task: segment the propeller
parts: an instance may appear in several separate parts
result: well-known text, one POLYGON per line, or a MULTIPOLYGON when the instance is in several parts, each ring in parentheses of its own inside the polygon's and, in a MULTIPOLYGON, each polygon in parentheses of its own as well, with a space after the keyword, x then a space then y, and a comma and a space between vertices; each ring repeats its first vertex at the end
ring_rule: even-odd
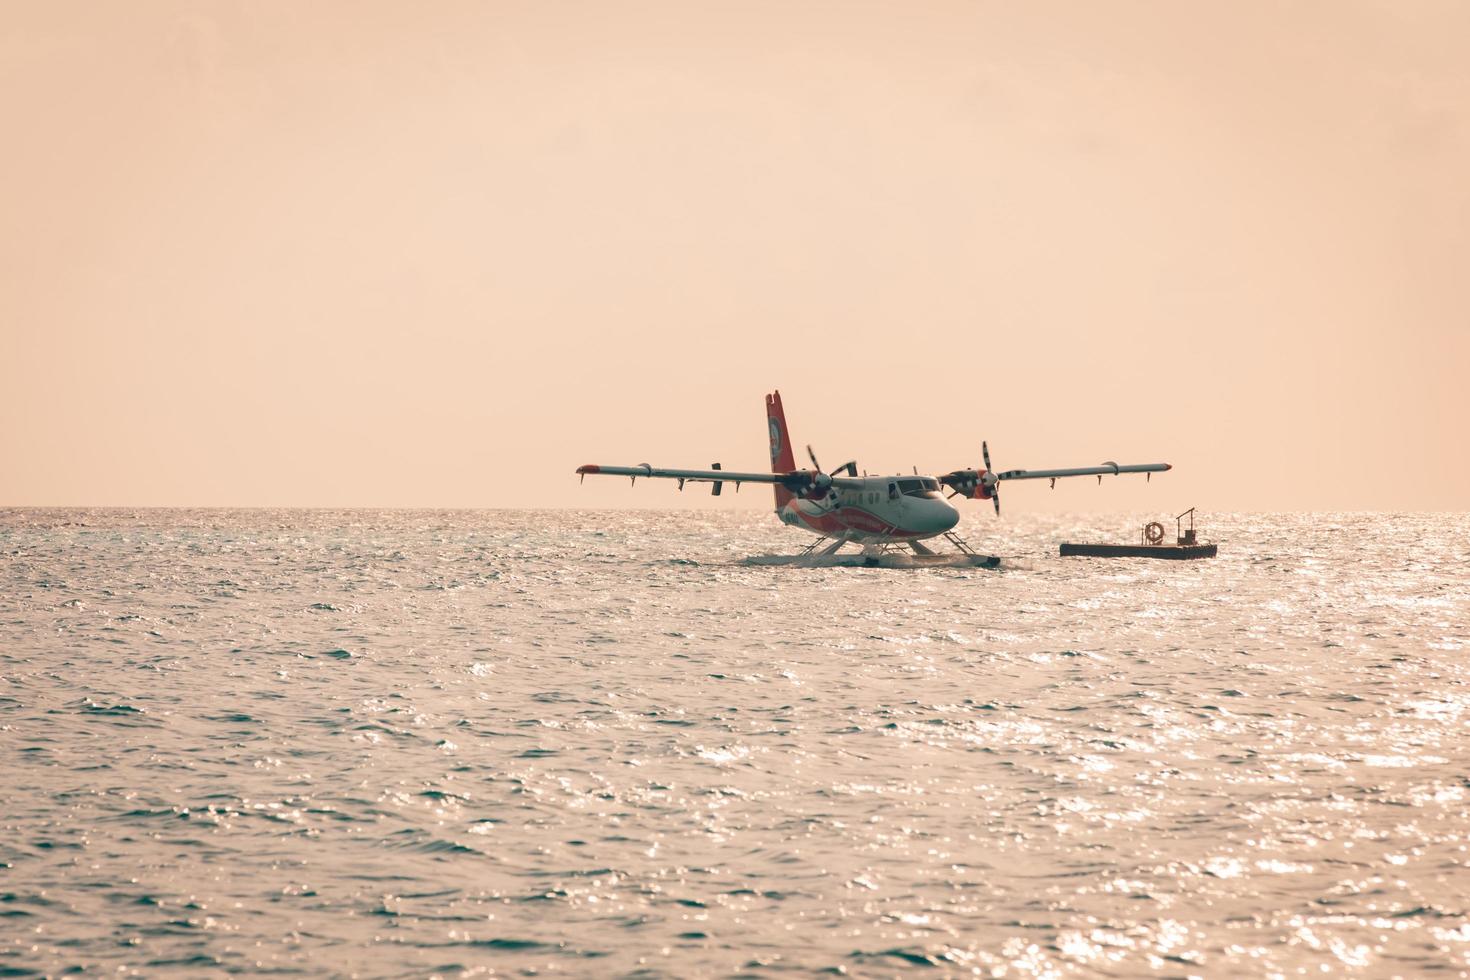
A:
POLYGON ((998 494, 998 481, 993 471, 988 451, 988 443, 982 439, 982 456, 985 468, 985 482, 989 488, 996 515, 1000 515, 1000 502, 998 494))
POLYGON ((813 467, 810 473, 795 473, 791 476, 801 481, 796 485, 787 484, 792 491, 814 501, 823 501, 832 493, 831 477, 823 471, 811 446, 807 445, 807 451, 813 467))
POLYGON ((960 495, 970 498, 991 499, 998 516, 1000 511, 998 492, 999 479, 991 466, 987 443, 982 440, 982 455, 985 466, 980 470, 971 469, 957 470, 939 477, 940 482, 951 489, 949 497, 960 495))
POLYGON ((813 471, 807 484, 808 496, 812 499, 820 500, 832 493, 832 477, 845 470, 854 478, 857 474, 857 465, 855 460, 851 460, 841 465, 829 473, 824 471, 815 454, 812 447, 809 443, 806 448, 810 460, 813 467, 813 471))

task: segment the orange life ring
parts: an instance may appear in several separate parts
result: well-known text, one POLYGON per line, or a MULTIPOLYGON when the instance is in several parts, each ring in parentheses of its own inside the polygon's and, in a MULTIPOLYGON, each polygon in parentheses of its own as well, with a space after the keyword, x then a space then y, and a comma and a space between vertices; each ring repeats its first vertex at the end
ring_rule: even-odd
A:
POLYGON ((1162 524, 1158 522, 1150 522, 1144 526, 1143 532, 1146 542, 1151 545, 1158 545, 1162 543, 1164 536, 1165 530, 1162 524))

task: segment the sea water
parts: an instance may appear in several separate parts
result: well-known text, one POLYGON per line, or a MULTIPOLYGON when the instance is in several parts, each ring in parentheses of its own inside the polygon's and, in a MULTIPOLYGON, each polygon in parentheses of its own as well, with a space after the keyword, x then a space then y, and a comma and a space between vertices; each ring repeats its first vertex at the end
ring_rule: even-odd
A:
POLYGON ((1200 536, 1221 542, 1219 559, 1188 562, 1057 558, 1059 540, 1132 540, 1146 515, 1061 518, 973 509, 960 529, 979 550, 1004 556, 1004 568, 798 568, 747 563, 752 556, 794 552, 808 540, 764 513, 0 510, 0 974, 455 976, 561 974, 576 976, 1426 976, 1470 973, 1470 518, 1465 515, 1207 515, 1200 536))

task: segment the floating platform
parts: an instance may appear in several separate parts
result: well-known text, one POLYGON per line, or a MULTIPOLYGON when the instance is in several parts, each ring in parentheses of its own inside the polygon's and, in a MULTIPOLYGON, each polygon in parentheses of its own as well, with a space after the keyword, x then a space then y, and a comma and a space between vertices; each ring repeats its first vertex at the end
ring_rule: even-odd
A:
POLYGON ((1213 543, 1199 543, 1194 525, 1195 507, 1175 516, 1177 537, 1175 544, 1163 544, 1165 529, 1162 523, 1155 521, 1142 526, 1139 544, 1112 544, 1060 543, 1060 556, 1099 557, 1113 558, 1130 557, 1182 560, 1217 557, 1217 545, 1213 543), (1190 516, 1190 527, 1186 530, 1182 525, 1182 518, 1190 516))
POLYGON ((1071 543, 1063 542, 1060 546, 1060 556, 1101 557, 1115 558, 1126 557, 1183 560, 1217 557, 1217 544, 1140 544, 1136 545, 1071 543))

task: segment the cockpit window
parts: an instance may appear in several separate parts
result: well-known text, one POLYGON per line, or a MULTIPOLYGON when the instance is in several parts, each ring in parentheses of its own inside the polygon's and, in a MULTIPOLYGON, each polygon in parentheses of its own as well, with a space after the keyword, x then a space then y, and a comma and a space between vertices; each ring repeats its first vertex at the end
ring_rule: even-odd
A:
POLYGON ((930 478, 911 478, 898 480, 898 485, 901 492, 906 495, 921 497, 938 497, 939 484, 937 480, 930 478))

